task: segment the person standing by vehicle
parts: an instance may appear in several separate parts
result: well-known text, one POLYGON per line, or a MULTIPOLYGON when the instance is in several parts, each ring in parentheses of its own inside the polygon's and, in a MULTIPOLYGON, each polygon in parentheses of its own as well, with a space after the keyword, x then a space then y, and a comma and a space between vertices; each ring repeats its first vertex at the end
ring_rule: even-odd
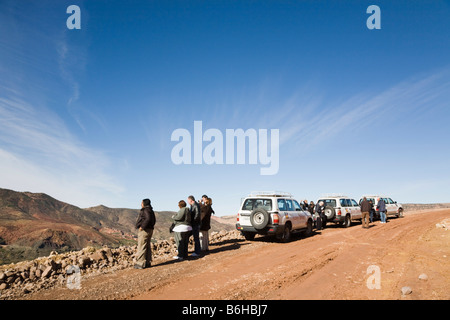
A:
POLYGON ((323 220, 324 203, 325 202, 321 201, 317 203, 315 208, 315 212, 317 224, 317 230, 322 230, 323 228, 323 224, 322 226, 323 220))
POLYGON ((311 201, 308 208, 308 211, 311 215, 314 222, 314 226, 316 227, 316 221, 314 213, 315 205, 313 201, 311 201))
POLYGON ((362 227, 365 228, 369 228, 369 218, 370 208, 370 204, 366 197, 364 197, 363 200, 360 205, 361 206, 362 220, 362 227))
POLYGON ((302 203, 301 205, 302 209, 302 210, 307 211, 308 211, 309 207, 307 200, 305 199, 302 203))
POLYGON ((371 200, 369 201, 370 209, 370 222, 373 223, 374 219, 375 210, 374 209, 373 201, 371 200))
POLYGON ((137 247, 136 262, 134 268, 139 269, 143 269, 151 266, 152 254, 150 245, 156 219, 149 199, 143 199, 141 205, 142 209, 140 211, 135 225, 138 230, 138 242, 137 247))
POLYGON ((211 221, 211 216, 214 212, 212 209, 211 204, 212 206, 212 201, 209 197, 204 200, 204 204, 200 207, 201 213, 201 217, 202 217, 200 225, 200 237, 201 251, 205 252, 209 251, 209 233, 208 233, 211 227, 210 223, 211 221))
POLYGON ((377 209, 379 210, 380 214, 380 219, 382 224, 385 224, 386 222, 386 205, 383 199, 381 198, 379 199, 378 200, 377 209))
POLYGON ((187 258, 188 256, 189 233, 192 229, 191 224, 191 215, 188 208, 186 207, 186 203, 184 200, 180 200, 178 204, 179 210, 173 218, 174 222, 174 226, 173 230, 175 233, 175 239, 178 251, 178 255, 173 258, 181 261, 187 258))
POLYGON ((199 236, 201 219, 200 205, 195 200, 194 196, 190 195, 187 200, 190 206, 191 222, 192 230, 192 234, 194 238, 194 248, 195 246, 194 252, 191 256, 196 257, 200 256, 201 252, 201 248, 199 236))

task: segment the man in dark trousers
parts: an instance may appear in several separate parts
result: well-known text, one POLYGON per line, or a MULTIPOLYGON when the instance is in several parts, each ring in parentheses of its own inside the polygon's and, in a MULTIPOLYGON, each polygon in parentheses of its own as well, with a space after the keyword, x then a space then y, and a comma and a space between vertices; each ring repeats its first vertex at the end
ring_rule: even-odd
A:
POLYGON ((369 228, 369 220, 370 208, 370 204, 366 197, 364 197, 363 200, 360 205, 361 206, 362 220, 362 227, 365 228, 369 228))
POLYGON ((136 258, 136 262, 134 268, 139 269, 143 269, 151 266, 152 254, 150 245, 156 219, 149 199, 143 199, 141 205, 142 209, 140 211, 136 223, 136 227, 138 230, 138 241, 136 258))
POLYGON ((324 203, 325 202, 321 201, 317 203, 315 208, 316 220, 317 218, 316 222, 317 230, 322 230, 323 228, 323 220, 324 212, 323 214, 324 208, 324 203))
POLYGON ((196 202, 194 196, 190 195, 187 200, 190 206, 191 220, 192 230, 192 234, 194 238, 194 247, 195 245, 194 253, 190 256, 196 257, 200 256, 201 252, 201 248, 199 235, 200 231, 201 215, 200 207, 199 203, 196 202))

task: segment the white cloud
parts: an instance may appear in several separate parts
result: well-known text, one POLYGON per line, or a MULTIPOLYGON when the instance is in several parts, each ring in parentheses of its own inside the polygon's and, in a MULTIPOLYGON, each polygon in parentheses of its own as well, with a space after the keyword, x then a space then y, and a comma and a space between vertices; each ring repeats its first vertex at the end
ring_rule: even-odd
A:
POLYGON ((117 201, 124 190, 108 171, 113 170, 111 162, 104 153, 86 146, 75 138, 69 131, 62 120, 56 114, 42 108, 38 109, 26 102, 17 98, 1 96, 0 101, 0 165, 1 169, 0 174, 1 187, 24 191, 45 192, 62 200, 82 206, 88 206, 103 203, 118 204, 117 201))

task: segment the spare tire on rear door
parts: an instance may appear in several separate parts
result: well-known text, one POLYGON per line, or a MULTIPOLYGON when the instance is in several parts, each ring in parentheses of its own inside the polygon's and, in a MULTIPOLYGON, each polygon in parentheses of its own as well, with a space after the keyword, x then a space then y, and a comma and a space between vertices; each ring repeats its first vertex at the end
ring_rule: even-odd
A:
POLYGON ((334 208, 330 206, 326 206, 324 210, 324 213, 328 221, 332 220, 334 218, 335 214, 335 210, 334 208))
POLYGON ((250 221, 253 227, 257 230, 261 230, 265 228, 268 225, 269 221, 269 214, 265 209, 261 208, 255 208, 251 213, 250 217, 250 221))

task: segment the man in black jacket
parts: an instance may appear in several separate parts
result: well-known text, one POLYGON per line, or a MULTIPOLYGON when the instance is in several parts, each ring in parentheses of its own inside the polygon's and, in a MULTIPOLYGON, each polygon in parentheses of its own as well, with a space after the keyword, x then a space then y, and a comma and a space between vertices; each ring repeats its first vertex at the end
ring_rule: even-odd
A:
POLYGON ((369 222, 370 208, 370 204, 366 197, 364 197, 360 205, 361 206, 362 220, 362 227, 365 228, 369 228, 369 222))
POLYGON ((201 249, 199 236, 200 230, 201 216, 200 207, 199 203, 196 202, 194 196, 190 195, 187 200, 190 206, 191 221, 192 229, 192 234, 194 238, 194 243, 195 247, 194 252, 192 256, 196 257, 200 255, 201 253, 201 249))
POLYGON ((144 199, 141 204, 142 209, 140 211, 136 223, 136 227, 138 230, 138 240, 135 269, 143 269, 151 266, 152 255, 151 248, 151 239, 153 232, 154 227, 156 220, 154 212, 152 208, 151 203, 149 199, 144 199))

